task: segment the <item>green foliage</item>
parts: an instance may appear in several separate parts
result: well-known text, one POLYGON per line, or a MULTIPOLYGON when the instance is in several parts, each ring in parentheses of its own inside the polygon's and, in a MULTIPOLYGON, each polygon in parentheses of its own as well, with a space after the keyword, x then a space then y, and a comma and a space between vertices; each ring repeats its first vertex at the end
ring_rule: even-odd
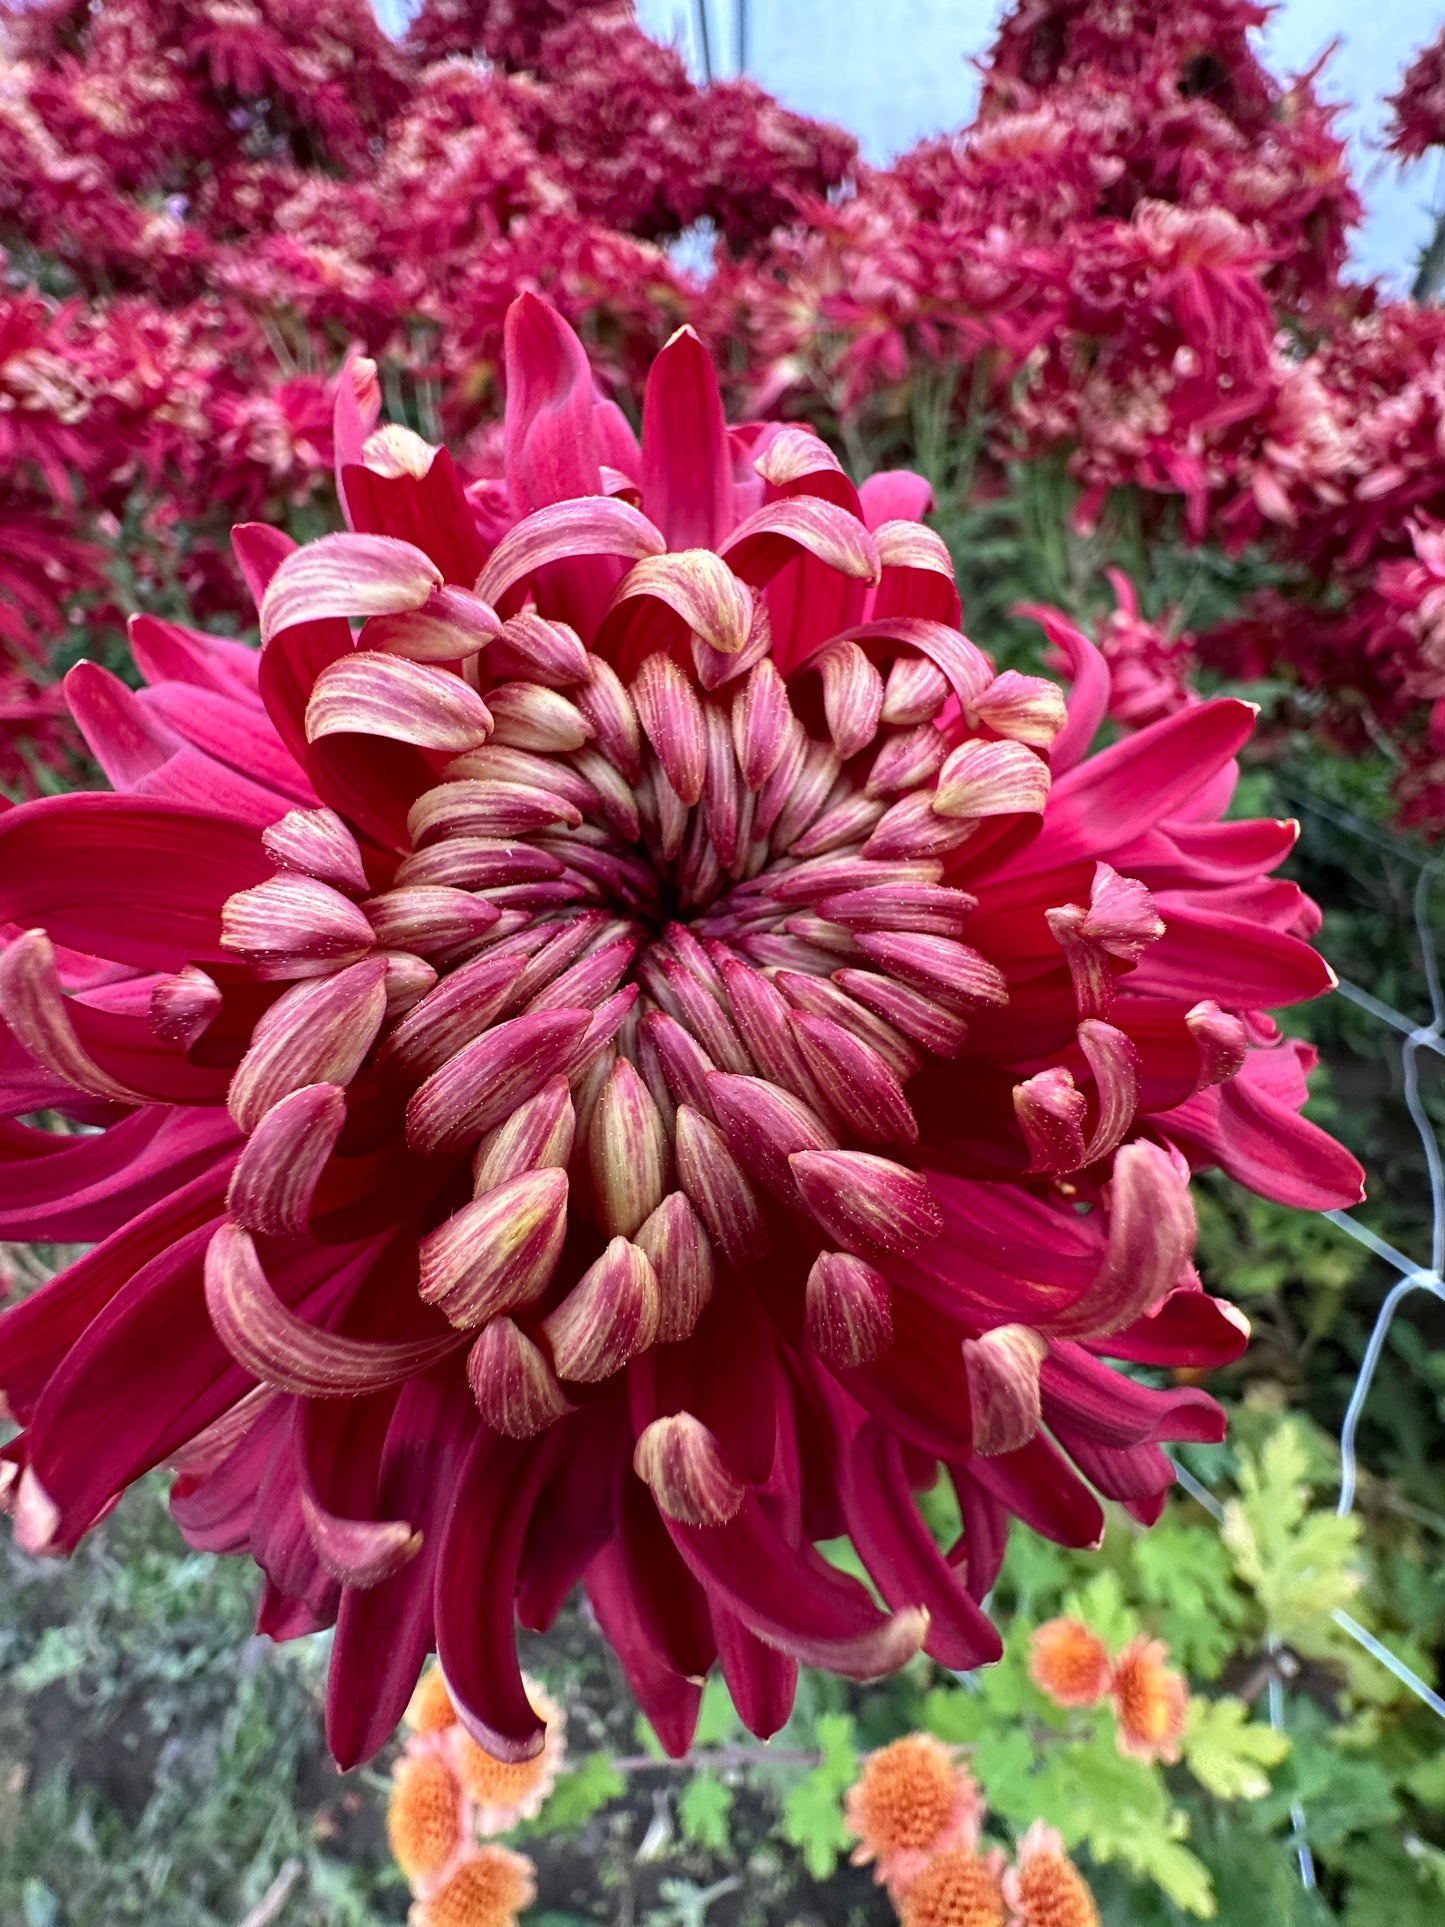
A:
POLYGON ((1307 1478, 1309 1460, 1301 1427, 1293 1421, 1280 1425, 1258 1453, 1242 1454, 1239 1497, 1228 1503, 1221 1535, 1233 1558, 1237 1575, 1260 1604, 1267 1634, 1308 1655, 1326 1657, 1339 1653, 1342 1640, 1330 1622, 1330 1613, 1351 1603, 1362 1584, 1356 1563, 1361 1530, 1359 1519, 1310 1508, 1307 1478))
POLYGON ((1150 1624, 1167 1643, 1175 1660, 1192 1678, 1215 1680, 1235 1647, 1248 1611, 1247 1601, 1234 1583, 1230 1554, 1209 1523, 1185 1518, 1183 1507, 1174 1506, 1151 1532, 1137 1536, 1129 1550, 1141 1607, 1150 1624))
POLYGON ((711 1772, 703 1771, 694 1774, 685 1787, 678 1803, 678 1817, 684 1836, 698 1845, 718 1853, 726 1853, 730 1838, 728 1821, 735 1797, 733 1791, 711 1772))
POLYGON ((1277 1766, 1290 1750, 1290 1740, 1282 1733, 1249 1718, 1249 1709, 1235 1697, 1215 1701, 1194 1698, 1191 1702, 1183 1753, 1190 1772, 1215 1798, 1259 1800, 1270 1792, 1269 1768, 1277 1766))
POLYGON ((851 1839, 842 1821, 842 1797, 859 1772, 853 1724, 847 1716, 825 1715, 817 1721, 816 1738, 822 1756, 820 1764, 786 1793, 780 1829, 783 1838, 802 1852, 806 1866, 816 1880, 828 1878, 851 1839))
POLYGON ((1352 1856, 1350 1892, 1343 1918, 1345 1927, 1376 1927, 1383 1921, 1391 1927, 1437 1927, 1445 1908, 1445 1854, 1415 1837, 1400 1841, 1382 1833, 1359 1843, 1352 1856))
POLYGON ((607 1754, 595 1753, 578 1760, 562 1774, 536 1817, 524 1830, 540 1835, 576 1831, 596 1812, 625 1793, 627 1784, 607 1754))

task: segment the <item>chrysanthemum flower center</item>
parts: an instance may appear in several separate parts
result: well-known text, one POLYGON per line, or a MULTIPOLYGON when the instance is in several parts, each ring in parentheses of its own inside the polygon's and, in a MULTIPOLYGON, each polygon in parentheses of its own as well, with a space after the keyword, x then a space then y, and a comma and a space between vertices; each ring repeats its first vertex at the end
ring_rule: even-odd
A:
POLYGON ((1108 1685, 1109 1665, 1107 1647, 1078 1620, 1060 1618, 1039 1627, 1033 1635, 1030 1658, 1030 1674, 1043 1692, 1062 1706, 1088 1706, 1100 1698, 1108 1685))
MULTIPOLYGON (((372 1063, 377 1117, 400 1108, 407 1151, 433 1177, 438 1211, 421 1243, 420 1296, 475 1341, 468 1371, 483 1414, 498 1431, 527 1437, 568 1410, 571 1387, 601 1381, 650 1345, 687 1337, 711 1294, 717 1262, 744 1268, 802 1228, 814 1251, 806 1308, 809 1345, 832 1364, 863 1364, 889 1341, 889 1297, 876 1263, 935 1237, 941 1223, 927 1184, 908 1159, 920 1131, 904 1087, 926 1058, 958 1051, 972 1015, 1008 1002, 1002 971, 962 938, 976 899, 944 881, 945 859, 992 817, 1042 808, 1049 771, 1034 749, 960 709, 959 678, 896 644, 877 665, 857 642, 837 640, 784 682, 770 656, 760 604, 752 637, 738 658, 697 676, 663 650, 621 674, 563 626, 526 612, 488 652, 486 689, 437 676, 446 734, 476 746, 436 760, 437 781, 409 809, 409 850, 382 864, 331 811, 295 811, 265 835, 279 875, 227 905, 225 939, 264 979, 294 980, 262 1018, 228 1100, 256 1155, 255 1199, 245 1158, 231 1206, 249 1230, 283 1229, 276 1192, 297 1181, 291 1152, 342 1128, 326 1090, 346 1086, 350 1134, 372 1063)), ((393 657, 341 662, 307 715, 340 726, 400 685, 393 657)), ((993 720, 1045 742, 1063 717, 1053 686, 1015 677, 993 720)), ((987 661, 957 638, 983 704, 987 661)))
POLYGON ((944 1749, 926 1738, 908 1737, 892 1744, 868 1760, 859 1789, 856 1817, 863 1843, 879 1856, 903 1850, 925 1850, 935 1845, 953 1818, 958 1796, 955 1773, 944 1749))
POLYGON ((908 1889, 899 1907, 903 1927, 1003 1927, 1008 1914, 996 1875, 983 1858, 960 1848, 936 1856, 908 1889))
POLYGON ((1145 1759, 1177 1760, 1188 1709, 1188 1688, 1182 1676, 1165 1666, 1166 1649, 1162 1643, 1141 1637, 1131 1642, 1112 1665, 1109 1686, 1117 1723, 1117 1736, 1121 1751, 1145 1759))

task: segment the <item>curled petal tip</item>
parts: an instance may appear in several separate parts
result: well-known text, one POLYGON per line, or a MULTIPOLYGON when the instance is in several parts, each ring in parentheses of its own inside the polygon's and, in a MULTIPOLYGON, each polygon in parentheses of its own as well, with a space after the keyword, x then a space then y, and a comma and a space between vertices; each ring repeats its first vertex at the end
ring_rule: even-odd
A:
POLYGON ((671 1518, 683 1524, 700 1527, 720 1526, 735 1516, 746 1495, 745 1488, 728 1467, 716 1438, 700 1420, 685 1412, 652 1421, 639 1436, 632 1456, 635 1473, 648 1485, 659 1508, 671 1518))
POLYGON ((962 1342, 968 1380, 973 1450, 984 1458, 1019 1450, 1037 1434, 1041 1422, 1040 1367, 1049 1349, 1046 1340, 1028 1326, 1016 1324, 996 1327, 976 1339, 962 1342))
POLYGON ((26 1466, 21 1472, 12 1492, 6 1495, 8 1508, 11 1512, 15 1541, 22 1551, 35 1557, 57 1554, 60 1549, 56 1543, 63 1519, 60 1510, 31 1467, 26 1466))

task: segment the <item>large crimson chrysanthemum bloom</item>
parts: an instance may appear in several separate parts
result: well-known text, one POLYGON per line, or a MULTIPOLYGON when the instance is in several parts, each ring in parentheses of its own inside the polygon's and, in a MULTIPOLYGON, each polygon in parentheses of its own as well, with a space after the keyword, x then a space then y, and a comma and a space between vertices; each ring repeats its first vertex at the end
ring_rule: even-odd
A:
POLYGON ((917 477, 880 474, 858 490, 808 431, 725 424, 710 364, 691 333, 676 336, 652 370, 639 447, 556 314, 525 296, 509 320, 507 479, 464 494, 448 456, 374 420, 361 379, 342 387, 338 477, 352 530, 298 548, 267 527, 236 531, 261 610, 261 654, 142 617, 133 631, 141 694, 85 664, 69 680, 70 705, 117 792, 41 799, 0 818, 4 1099, 0 1236, 97 1242, 88 1255, 0 1320, 0 1386, 23 1429, 4 1452, 21 1543, 65 1552, 148 1467, 175 1467, 174 1516, 195 1546, 251 1553, 267 1573, 259 1624, 278 1638, 335 1621, 329 1740, 348 1765, 390 1735, 433 1643, 465 1726, 497 1756, 526 1758, 543 1739, 513 1656, 513 1620, 544 1627, 580 1579, 664 1743, 683 1749, 714 1660, 756 1733, 786 1718, 798 1660, 866 1678, 923 1649, 959 1669, 1000 1651, 983 1612, 1011 1515, 1071 1546, 1098 1540, 1101 1492, 1152 1520, 1172 1475, 1159 1441, 1218 1437, 1221 1414, 1200 1390, 1149 1390, 1103 1360, 1202 1367, 1238 1354, 1245 1321, 1197 1286, 1188 1167, 1213 1161, 1272 1197, 1318 1206, 1356 1198, 1358 1167, 1298 1113, 1308 1058, 1259 1012, 1329 987, 1300 892, 1263 878, 1291 846, 1293 825, 1221 820, 1252 712, 1229 700, 1190 707, 1085 760, 1108 697, 1108 669, 1081 636, 1056 623, 1073 690, 994 668, 959 631, 959 601, 917 477), (966 1526, 945 1556, 913 1504, 943 1461, 966 1526), (848 1533, 888 1609, 813 1548, 848 1533), (20 1119, 50 1108, 99 1132, 50 1132, 20 1119))

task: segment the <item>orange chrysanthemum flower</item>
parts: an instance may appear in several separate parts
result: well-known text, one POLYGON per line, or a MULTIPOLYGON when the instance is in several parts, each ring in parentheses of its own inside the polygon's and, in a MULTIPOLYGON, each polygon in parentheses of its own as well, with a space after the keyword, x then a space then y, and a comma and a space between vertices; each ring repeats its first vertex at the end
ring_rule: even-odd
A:
POLYGON ((1035 1684, 1053 1702, 1062 1707, 1081 1707, 1095 1704, 1107 1691, 1109 1679, 1109 1657, 1105 1644, 1078 1619, 1063 1616, 1043 1624, 1033 1633, 1028 1670, 1035 1684))
POLYGON ((1120 1753, 1147 1762, 1173 1763, 1179 1759, 1188 1703, 1188 1688, 1184 1678, 1164 1665, 1168 1650, 1164 1643, 1141 1636, 1132 1641, 1115 1660, 1110 1672, 1109 1691, 1116 1717, 1116 1740, 1120 1753))
POLYGON ((427 1670, 417 1685, 404 1717, 407 1725, 417 1734, 427 1734, 444 1730, 456 1724, 456 1713, 440 1667, 435 1665, 427 1670))
POLYGON ((416 1902, 409 1913, 410 1927, 514 1927, 517 1917, 535 1898, 536 1889, 533 1863, 524 1856, 492 1843, 478 1848, 430 1898, 416 1902))
POLYGON ((1018 1842, 1016 1867, 1004 1875, 1003 1890, 1013 1914, 1013 1927, 1099 1927, 1099 1914, 1087 1883, 1065 1853, 1060 1834, 1037 1820, 1018 1842))
POLYGON ((504 1832, 521 1820, 535 1817, 555 1784, 565 1756, 565 1717, 560 1706, 531 1678, 523 1676, 529 1701, 545 1725, 543 1750, 531 1759, 518 1762, 501 1761, 481 1747, 459 1724, 447 1733, 447 1753, 468 1800, 474 1804, 474 1827, 483 1836, 504 1832))
POLYGON ((949 1749, 929 1735, 914 1733, 870 1755, 845 1802, 845 1821, 860 1843, 851 1857, 857 1865, 876 1860, 876 1879, 897 1894, 906 1891, 935 1854, 976 1847, 983 1807, 979 1788, 965 1768, 956 1763, 949 1749))
POLYGON ((446 1761, 433 1753, 404 1757, 397 1764, 387 1814, 387 1833, 393 1856, 412 1885, 432 1879, 442 1872, 463 1844, 464 1828, 460 1784, 446 1761))
POLYGON ((994 1855, 986 1859, 963 1847, 936 1854, 914 1880, 899 1906, 901 1927, 1005 1927, 1007 1912, 994 1855))

